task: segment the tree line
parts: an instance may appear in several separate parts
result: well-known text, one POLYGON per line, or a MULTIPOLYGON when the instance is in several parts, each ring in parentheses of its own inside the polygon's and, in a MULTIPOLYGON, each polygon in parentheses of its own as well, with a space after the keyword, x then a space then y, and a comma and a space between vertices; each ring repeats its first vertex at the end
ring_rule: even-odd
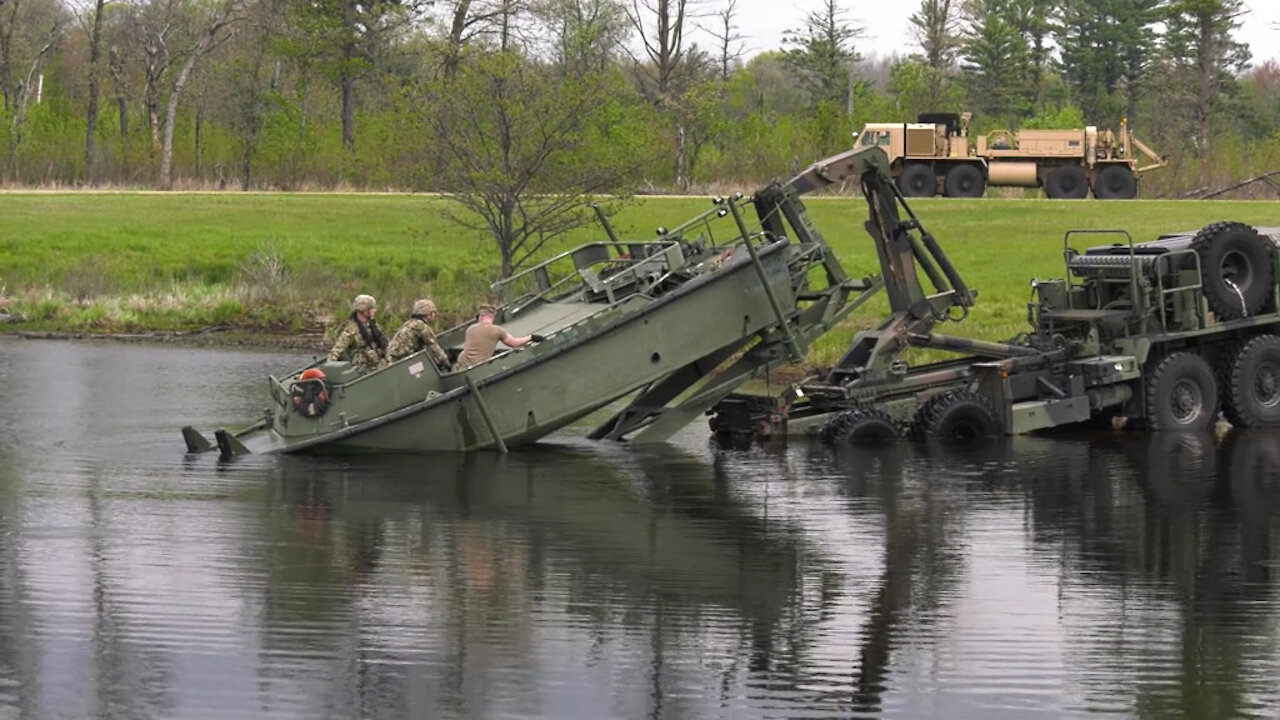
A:
POLYGON ((1171 158, 1171 170, 1151 175, 1143 194, 1173 196, 1280 167, 1280 68, 1271 62, 1254 66, 1237 33, 1247 10, 1242 0, 922 0, 910 19, 914 36, 889 58, 867 54, 852 1, 817 0, 777 48, 747 55, 738 0, 0 0, 0 116, 4 145, 0 180, 9 185, 189 187, 411 189, 457 193, 494 233, 527 223, 532 238, 555 231, 564 214, 519 202, 527 194, 675 191, 757 183, 850 145, 850 134, 867 121, 905 121, 924 111, 974 111, 974 130, 1086 124, 1115 127, 1123 117, 1145 142, 1171 158))

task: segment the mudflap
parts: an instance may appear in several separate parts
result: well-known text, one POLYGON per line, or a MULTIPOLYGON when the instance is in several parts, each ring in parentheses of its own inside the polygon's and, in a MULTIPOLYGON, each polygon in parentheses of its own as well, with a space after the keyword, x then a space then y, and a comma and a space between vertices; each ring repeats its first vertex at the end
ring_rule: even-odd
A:
POLYGON ((192 426, 186 426, 182 428, 182 433, 187 449, 187 453, 201 453, 213 450, 216 446, 192 426))
POLYGON ((243 444, 238 440, 234 434, 224 428, 221 428, 215 431, 215 436, 221 460, 228 460, 239 455, 249 454, 251 451, 243 444))

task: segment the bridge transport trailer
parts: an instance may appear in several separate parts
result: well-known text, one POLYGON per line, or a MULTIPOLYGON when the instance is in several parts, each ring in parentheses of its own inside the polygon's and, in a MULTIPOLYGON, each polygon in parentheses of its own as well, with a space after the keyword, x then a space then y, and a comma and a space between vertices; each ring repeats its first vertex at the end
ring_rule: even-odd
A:
POLYGON ((912 435, 924 438, 958 440, 985 435, 1023 433, 1085 423, 1111 426, 1117 417, 1150 429, 1198 430, 1212 425, 1219 411, 1236 427, 1280 427, 1280 290, 1277 286, 1280 228, 1256 228, 1228 221, 1138 244, 1124 231, 1071 231, 1064 236, 1065 275, 1059 279, 1033 280, 1027 332, 1008 342, 977 341, 933 332, 940 322, 962 319, 975 297, 910 210, 881 150, 874 147, 856 151, 858 162, 845 164, 859 176, 873 219, 867 225, 878 252, 891 312, 877 327, 859 333, 832 369, 794 385, 779 398, 735 392, 714 407, 710 427, 724 440, 755 436, 819 436, 832 445, 912 435), (902 360, 908 346, 954 351, 958 357, 912 367, 902 360))

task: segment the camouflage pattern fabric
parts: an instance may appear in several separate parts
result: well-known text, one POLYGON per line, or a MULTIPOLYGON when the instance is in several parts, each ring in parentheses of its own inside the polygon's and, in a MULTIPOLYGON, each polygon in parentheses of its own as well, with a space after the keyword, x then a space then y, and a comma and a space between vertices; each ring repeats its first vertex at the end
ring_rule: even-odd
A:
POLYGON ((334 344, 327 357, 328 361, 349 361, 356 367, 364 372, 368 372, 379 367, 382 362, 382 349, 375 344, 371 345, 366 343, 355 320, 350 318, 340 330, 334 344))
POLYGON ((420 318, 415 317, 405 322, 397 331, 388 346, 388 360, 392 363, 425 348, 438 368, 446 370, 450 367, 447 355, 436 339, 435 335, 428 323, 420 318))

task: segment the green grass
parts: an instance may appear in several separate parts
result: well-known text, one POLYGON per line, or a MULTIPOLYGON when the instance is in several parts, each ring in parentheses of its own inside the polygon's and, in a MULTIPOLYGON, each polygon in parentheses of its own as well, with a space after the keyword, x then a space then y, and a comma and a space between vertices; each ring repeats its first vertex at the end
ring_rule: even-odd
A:
MULTIPOLYGON (((449 219, 446 199, 411 195, 283 194, 0 193, 0 303, 29 317, 25 328, 112 331, 187 329, 217 324, 293 331, 344 315, 349 297, 364 291, 379 297, 384 325, 403 317, 414 299, 427 293, 436 299, 448 323, 467 317, 498 272, 498 255, 491 242, 449 219)), ((995 198, 975 200, 920 199, 911 205, 968 283, 980 292, 978 304, 964 323, 940 331, 1000 341, 1024 330, 1030 278, 1062 276, 1062 233, 1071 228, 1127 228, 1137 241, 1222 220, 1280 226, 1280 208, 1270 201, 1067 201, 995 198)), ((811 217, 853 276, 878 272, 874 251, 862 228, 867 206, 860 198, 813 198, 807 203, 811 217)), ((612 218, 623 239, 648 239, 659 226, 672 227, 710 206, 706 198, 635 199, 612 218)), ((816 364, 830 362, 842 351, 852 333, 881 317, 887 308, 882 296, 816 345, 810 359, 816 364)), ((561 248, 601 236, 597 228, 580 230, 556 245, 561 248)), ((1077 248, 1106 241, 1096 236, 1075 241, 1077 248)))

